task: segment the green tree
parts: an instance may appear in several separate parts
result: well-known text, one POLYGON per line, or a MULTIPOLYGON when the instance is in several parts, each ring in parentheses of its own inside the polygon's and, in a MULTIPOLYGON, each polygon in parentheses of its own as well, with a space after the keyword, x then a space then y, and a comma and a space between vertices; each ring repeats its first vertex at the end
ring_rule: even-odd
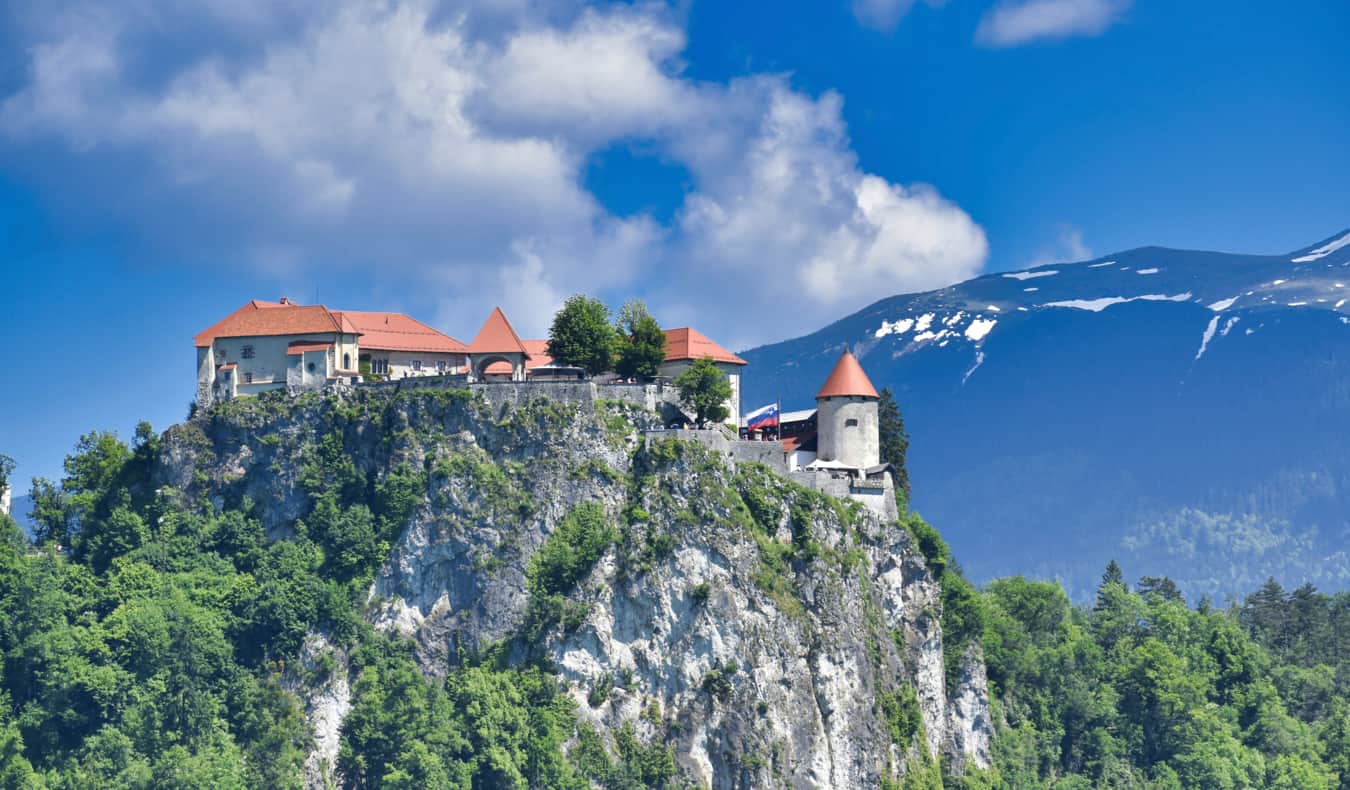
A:
POLYGON ((655 377, 665 358, 666 350, 666 337, 658 322, 651 316, 643 302, 639 300, 630 300, 620 309, 616 325, 616 349, 615 372, 626 378, 636 377, 645 380, 655 377))
POLYGON ((9 479, 15 468, 15 462, 13 458, 0 452, 0 493, 3 493, 9 486, 9 479))
POLYGON ((610 322, 610 311, 601 301, 578 293, 567 299, 554 318, 550 329, 547 349, 550 356, 560 364, 579 367, 592 376, 612 369, 615 331, 610 322))
POLYGON ((723 422, 729 417, 729 411, 725 403, 732 395, 731 385, 727 377, 710 356, 706 356, 693 362, 690 367, 673 380, 679 392, 680 402, 695 411, 695 422, 700 425, 710 422, 723 422))
POLYGON ((1107 565, 1097 592, 1097 609, 1103 607, 1116 586, 1127 590, 1123 572, 1116 560, 1112 559, 1107 565))
POLYGON ((906 460, 910 437, 906 431, 903 417, 890 389, 882 388, 878 408, 880 448, 880 461, 892 464, 895 485, 909 497, 911 489, 906 460))
POLYGON ((1162 600, 1184 603, 1184 599, 1180 590, 1174 581, 1170 577, 1143 576, 1137 584, 1137 592, 1146 599, 1151 595, 1158 595, 1162 600))

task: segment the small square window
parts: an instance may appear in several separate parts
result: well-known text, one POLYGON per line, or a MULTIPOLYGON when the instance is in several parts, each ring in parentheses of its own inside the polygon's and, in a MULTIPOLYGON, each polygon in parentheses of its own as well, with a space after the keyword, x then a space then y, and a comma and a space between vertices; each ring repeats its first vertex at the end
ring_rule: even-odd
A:
POLYGON ((859 423, 857 419, 847 419, 844 427, 857 427, 859 423))
POLYGON ((245 384, 251 384, 253 380, 253 372, 246 372, 244 374, 245 384))
POLYGON ((245 359, 253 359, 255 356, 255 350, 253 345, 244 345, 241 350, 241 357, 245 359))

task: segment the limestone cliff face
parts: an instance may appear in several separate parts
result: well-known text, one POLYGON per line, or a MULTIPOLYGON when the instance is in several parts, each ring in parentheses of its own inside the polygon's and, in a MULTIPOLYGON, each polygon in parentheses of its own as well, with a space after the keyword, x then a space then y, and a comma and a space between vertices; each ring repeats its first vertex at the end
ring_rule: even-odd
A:
MULTIPOLYGON (((425 492, 372 584, 367 617, 379 627, 414 638, 424 672, 441 675, 478 650, 505 644, 514 660, 546 658, 577 705, 578 715, 604 732, 630 725, 642 740, 670 743, 685 779, 703 787, 873 788, 945 753, 953 768, 988 764, 988 695, 979 652, 967 653, 953 694, 944 687, 940 591, 905 531, 861 507, 802 488, 755 464, 741 464, 694 443, 666 440, 645 431, 660 420, 640 405, 600 400, 577 386, 564 400, 533 397, 527 386, 489 385, 466 391, 359 392, 221 407, 168 436, 162 482, 221 502, 246 498, 256 503, 269 535, 284 540, 309 505, 297 481, 304 456, 325 436, 336 434, 361 471, 377 479, 398 467, 424 470, 425 492), (575 509, 589 502, 601 507, 616 537, 583 579, 566 592, 565 616, 542 620, 531 616, 530 561, 575 509)), ((346 713, 347 680, 341 654, 316 636, 304 660, 338 665, 313 688, 297 687, 317 733, 311 780, 320 787, 336 751, 334 722, 346 713)))

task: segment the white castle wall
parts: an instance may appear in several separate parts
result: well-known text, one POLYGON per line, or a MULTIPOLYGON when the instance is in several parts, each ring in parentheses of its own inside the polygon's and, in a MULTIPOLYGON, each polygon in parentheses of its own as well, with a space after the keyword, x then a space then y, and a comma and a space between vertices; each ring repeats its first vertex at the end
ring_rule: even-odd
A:
POLYGON ((818 401, 817 424, 817 458, 826 461, 837 461, 854 467, 866 469, 880 463, 878 404, 877 399, 858 396, 825 397, 818 401))

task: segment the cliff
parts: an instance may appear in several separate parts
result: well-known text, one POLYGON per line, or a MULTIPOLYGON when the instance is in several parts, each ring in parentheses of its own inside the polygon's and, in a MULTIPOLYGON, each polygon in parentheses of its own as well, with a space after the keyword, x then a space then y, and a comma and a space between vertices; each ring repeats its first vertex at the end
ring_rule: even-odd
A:
MULTIPOLYGON (((529 386, 489 385, 466 390, 375 390, 244 399, 212 408, 165 434, 155 480, 190 501, 250 509, 272 540, 285 540, 317 524, 316 500, 341 488, 343 505, 404 491, 386 539, 371 536, 379 553, 364 615, 377 629, 413 640, 419 669, 434 679, 491 654, 509 666, 546 666, 611 753, 621 732, 646 744, 669 744, 681 780, 704 787, 877 787, 916 771, 934 772, 943 755, 950 769, 988 765, 991 728, 983 660, 975 647, 961 656, 956 689, 945 688, 940 588, 904 528, 855 503, 811 491, 754 463, 742 463, 701 445, 648 433, 661 419, 642 404, 597 398, 593 388, 573 385, 562 397, 539 397, 529 386)), ((306 773, 312 787, 333 777, 359 671, 331 636, 316 628, 307 637, 287 686, 304 700, 314 739, 306 773)))

